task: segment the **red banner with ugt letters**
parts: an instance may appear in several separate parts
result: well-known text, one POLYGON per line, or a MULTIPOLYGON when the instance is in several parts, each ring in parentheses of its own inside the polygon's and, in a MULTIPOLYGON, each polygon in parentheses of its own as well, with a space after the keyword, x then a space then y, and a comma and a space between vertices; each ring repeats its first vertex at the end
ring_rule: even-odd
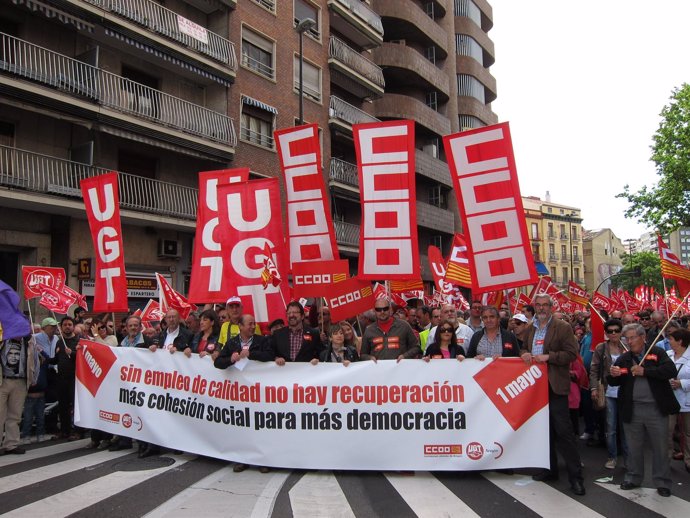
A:
POLYGON ((229 287, 223 283, 223 273, 227 266, 228 256, 222 252, 219 227, 217 186, 231 183, 246 182, 249 176, 249 168, 239 168, 199 172, 199 187, 196 228, 196 237, 194 246, 190 286, 188 296, 189 300, 208 303, 215 302, 223 303, 228 299, 229 287))
POLYGON ((124 253, 119 208, 118 174, 114 172, 98 176, 82 179, 80 185, 96 254, 95 288, 93 311, 98 312, 128 311, 124 253))
POLYGON ((264 269, 265 249, 267 245, 278 271, 282 276, 287 270, 287 259, 284 252, 284 248, 278 179, 272 178, 218 186, 218 211, 221 246, 225 257, 229 259, 227 265, 223 269, 223 286, 229 287, 224 296, 236 295, 241 298, 246 312, 254 315, 257 323, 267 323, 277 318, 284 318, 286 303, 289 299, 289 288, 286 282, 276 286, 269 284, 264 290, 261 273, 264 269))
POLYGON ((345 281, 349 276, 349 263, 347 259, 342 260, 324 261, 315 262, 293 263, 293 294, 295 298, 322 297, 327 288, 330 284, 345 281))
POLYGON ((332 220, 327 201, 324 181, 321 166, 321 154, 317 124, 312 124, 282 130, 274 132, 281 169, 286 188, 288 231, 288 248, 291 268, 296 262, 331 260, 339 257, 332 220))
POLYGON ((528 237, 508 123, 502 123, 443 137, 444 145, 466 235, 472 273, 472 292, 479 293, 536 283, 537 275, 528 237))
POLYGON ((331 322, 337 322, 357 315, 374 307, 375 300, 370 282, 355 276, 344 281, 330 285, 324 293, 327 304, 331 312, 331 322))
POLYGON ((385 279, 390 280, 404 280, 420 278, 420 264, 417 233, 415 173, 414 158, 414 123, 410 121, 390 121, 386 122, 353 125, 353 129, 358 165, 360 196, 362 210, 360 233, 359 278, 369 280, 385 279))

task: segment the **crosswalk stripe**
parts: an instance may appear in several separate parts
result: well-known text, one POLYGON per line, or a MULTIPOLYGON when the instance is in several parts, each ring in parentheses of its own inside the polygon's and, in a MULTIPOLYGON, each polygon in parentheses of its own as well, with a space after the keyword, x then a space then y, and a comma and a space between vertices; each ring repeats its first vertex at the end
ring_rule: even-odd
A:
POLYGON ((0 479, 0 494, 15 490, 50 478, 59 476, 92 466, 106 462, 131 453, 126 451, 116 452, 101 451, 87 455, 22 472, 0 479))
POLYGON ((0 458, 0 467, 7 466, 18 463, 46 457, 49 456, 82 448, 88 444, 89 440, 86 439, 77 441, 61 443, 59 444, 27 450, 25 454, 19 455, 6 455, 0 458))
POLYGON ((178 468, 197 456, 184 454, 175 458, 175 462, 171 465, 150 470, 144 470, 137 472, 115 472, 40 500, 14 510, 5 514, 6 517, 46 516, 66 516, 97 503, 109 497, 126 490, 131 487, 172 469, 178 468))
POLYGON ((268 474, 262 474, 255 470, 250 469, 242 473, 234 473, 230 465, 214 472, 183 491, 146 515, 146 518, 167 518, 189 516, 189 510, 193 508, 196 514, 210 516, 228 516, 266 518, 271 514, 275 498, 290 472, 279 472, 268 474), (228 508, 228 498, 232 498, 232 507, 228 508))
POLYGON ((664 516, 690 516, 690 503, 680 498, 674 496, 668 497, 662 497, 657 493, 656 489, 648 488, 636 488, 632 490, 621 490, 618 484, 602 483, 596 482, 598 486, 603 488, 652 511, 664 516))
POLYGON ((335 476, 331 473, 307 473, 290 489, 289 495, 294 518, 320 517, 324 516, 333 517, 354 518, 354 514, 335 476))
POLYGON ((480 516, 429 472, 416 472, 414 476, 408 476, 400 474, 385 473, 387 479, 414 512, 419 516, 430 516, 459 517, 480 516))
POLYGON ((604 516, 594 511, 585 505, 543 482, 535 482, 530 477, 509 475, 493 472, 483 472, 482 476, 526 506, 541 516, 575 516, 579 518, 590 517, 602 517, 604 516))

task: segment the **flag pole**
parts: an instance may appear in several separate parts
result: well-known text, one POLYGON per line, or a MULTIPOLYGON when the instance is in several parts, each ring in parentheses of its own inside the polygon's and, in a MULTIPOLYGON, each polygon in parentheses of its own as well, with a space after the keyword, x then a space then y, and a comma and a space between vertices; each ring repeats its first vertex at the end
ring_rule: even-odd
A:
POLYGON ((640 362, 640 366, 642 364, 649 353, 663 333, 666 328, 673 319, 679 310, 686 302, 690 296, 690 290, 684 298, 681 304, 676 308, 672 314, 668 319, 648 348, 640 362))
POLYGON ((30 306, 30 302, 27 298, 26 303, 27 301, 27 308, 29 313, 29 317, 31 325, 31 331, 32 335, 34 333, 33 328, 33 324, 34 324, 31 310, 30 306))
POLYGON ((605 321, 603 317, 599 311, 594 307, 590 301, 588 301, 588 304, 591 308, 601 320, 603 324, 605 321))
MULTIPOLYGON (((59 334, 65 348, 66 349, 68 348, 61 330, 60 326, 58 325, 59 334)), ((51 309, 51 313, 54 319, 57 321, 57 319, 54 311, 52 310, 51 309)), ((71 357, 71 354, 68 354, 68 357, 71 357)))

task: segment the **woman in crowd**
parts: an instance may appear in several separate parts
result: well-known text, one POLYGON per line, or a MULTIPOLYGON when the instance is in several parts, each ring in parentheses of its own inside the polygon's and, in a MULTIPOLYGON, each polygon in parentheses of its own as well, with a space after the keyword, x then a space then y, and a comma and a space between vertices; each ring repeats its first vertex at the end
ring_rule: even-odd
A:
POLYGON ((680 443, 686 470, 690 473, 690 352, 687 347, 690 343, 690 332, 686 329, 677 329, 667 335, 671 349, 667 353, 675 365, 678 372, 676 377, 669 382, 680 407, 680 413, 669 416, 669 440, 670 452, 673 453, 673 434, 677 421, 681 432, 680 443))
POLYGON ((343 363, 344 366, 348 366, 352 361, 359 361, 359 355, 354 345, 346 344, 344 328, 341 324, 335 324, 330 326, 328 333, 328 346, 320 355, 320 361, 325 362, 334 362, 343 363))
POLYGON ((98 319, 93 319, 90 329, 90 333, 94 341, 108 345, 112 347, 117 347, 118 345, 117 339, 113 334, 108 334, 107 324, 98 319))
POLYGON ((514 334, 500 327, 500 323, 498 310, 492 306, 484 306, 481 311, 481 320, 484 327, 473 334, 468 347, 467 354, 467 358, 475 358, 479 360, 483 360, 487 357, 495 358, 502 357, 519 357, 519 345, 514 334))
POLYGON ((627 457, 628 451, 622 424, 619 417, 617 401, 619 386, 608 386, 607 375, 615 362, 626 349, 621 340, 622 322, 616 318, 605 321, 604 328, 607 340, 597 345, 592 355, 590 371, 590 389, 592 402, 596 402, 600 397, 599 391, 603 390, 605 394, 606 418, 606 442, 608 453, 608 458, 605 464, 606 469, 616 469, 618 453, 618 438, 619 438, 624 461, 627 457), (620 429, 620 436, 617 434, 620 429))
POLYGON ((342 328, 344 333, 345 339, 345 344, 354 347, 359 354, 361 344, 361 338, 357 336, 352 325, 348 321, 342 320, 339 324, 342 328))
POLYGON ((465 351, 462 346, 458 345, 454 327, 452 321, 446 320, 441 322, 438 326, 434 342, 428 345, 423 358, 427 363, 432 359, 451 359, 455 358, 459 361, 465 360, 465 351))
POLYGON ((184 350, 184 354, 188 357, 193 353, 197 353, 201 357, 211 354, 216 350, 220 331, 220 323, 219 318, 215 311, 209 309, 202 312, 200 316, 199 327, 199 332, 195 334, 189 347, 184 350))

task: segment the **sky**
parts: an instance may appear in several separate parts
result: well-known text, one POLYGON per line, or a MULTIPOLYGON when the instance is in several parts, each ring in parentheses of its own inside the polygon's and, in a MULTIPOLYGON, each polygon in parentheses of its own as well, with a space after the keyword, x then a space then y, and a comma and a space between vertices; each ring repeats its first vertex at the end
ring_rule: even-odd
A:
POLYGON ((624 216, 628 202, 615 197, 627 182, 634 192, 644 185, 651 186, 657 182, 656 166, 650 161, 652 138, 661 120, 659 113, 668 102, 674 88, 690 81, 690 49, 687 24, 690 19, 690 0, 584 0, 567 2, 550 0, 488 0, 493 8, 494 25, 489 34, 495 45, 495 64, 489 69, 497 82, 498 97, 491 105, 500 122, 509 122, 522 196, 544 196, 548 190, 552 202, 581 208, 584 229, 611 228, 620 239, 637 238, 646 230, 646 226, 624 216))

